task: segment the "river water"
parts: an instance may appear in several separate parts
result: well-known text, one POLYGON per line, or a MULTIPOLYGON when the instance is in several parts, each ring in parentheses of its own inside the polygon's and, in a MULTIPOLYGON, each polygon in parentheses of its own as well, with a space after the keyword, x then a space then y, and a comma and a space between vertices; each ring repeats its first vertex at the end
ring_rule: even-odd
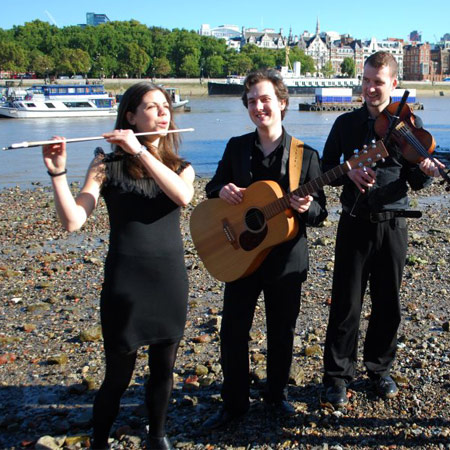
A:
MULTIPOLYGON (((206 97, 190 99, 191 112, 177 112, 175 118, 178 128, 195 128, 195 132, 183 133, 180 153, 193 164, 198 176, 209 176, 213 174, 229 138, 252 131, 254 127, 240 99, 236 97, 206 97)), ((70 138, 96 136, 114 128, 114 118, 50 118, 48 119, 0 119, 0 148, 5 147, 17 142, 49 139, 54 135, 61 135, 70 138)), ((0 188, 16 186, 27 188, 38 182, 43 185, 50 185, 49 178, 42 162, 40 147, 0 152, 0 188)), ((291 97, 289 109, 284 120, 284 125, 289 132, 315 148, 321 153, 331 127, 340 112, 298 112, 298 103, 312 101, 310 97, 291 97)), ((418 100, 424 105, 424 110, 416 112, 422 119, 425 127, 435 138, 437 145, 445 149, 450 149, 450 97, 425 97, 418 100)), ((103 146, 105 151, 109 151, 109 145, 104 141, 68 144, 68 181, 82 181, 96 146, 103 146)))

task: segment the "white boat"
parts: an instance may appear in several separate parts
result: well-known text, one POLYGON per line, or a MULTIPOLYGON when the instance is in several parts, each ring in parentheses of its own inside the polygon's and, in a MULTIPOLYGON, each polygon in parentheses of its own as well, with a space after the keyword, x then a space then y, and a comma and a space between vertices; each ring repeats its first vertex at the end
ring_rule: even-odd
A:
MULTIPOLYGON (((361 81, 357 78, 330 78, 306 76, 300 74, 300 63, 295 61, 293 70, 289 70, 287 66, 281 66, 280 74, 291 95, 313 95, 316 88, 352 88, 355 94, 360 93, 361 89, 361 81)), ((208 82, 208 95, 242 95, 244 88, 243 84, 245 77, 230 76, 224 81, 208 82)))
POLYGON ((50 84, 48 85, 36 85, 26 89, 9 88, 6 97, 6 101, 0 104, 0 116, 12 118, 83 117, 106 116, 113 116, 117 114, 117 106, 114 98, 110 97, 101 84, 83 85, 64 85, 50 84))
POLYGON ((183 107, 186 109, 186 106, 189 101, 188 99, 182 99, 178 88, 171 87, 167 87, 163 86, 165 90, 169 93, 170 96, 172 101, 172 105, 173 109, 177 109, 183 107))

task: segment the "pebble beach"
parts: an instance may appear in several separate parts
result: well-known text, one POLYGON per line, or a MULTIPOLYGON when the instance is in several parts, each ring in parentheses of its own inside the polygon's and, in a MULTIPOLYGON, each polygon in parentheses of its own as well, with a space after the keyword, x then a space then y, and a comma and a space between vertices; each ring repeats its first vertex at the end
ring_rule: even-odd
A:
MULTIPOLYGON (((222 431, 202 433, 200 424, 220 407, 221 376, 219 342, 223 284, 209 275, 197 255, 189 233, 189 217, 195 205, 204 200, 204 179, 197 179, 193 203, 183 210, 181 228, 185 244, 185 260, 190 280, 188 321, 175 369, 174 390, 168 415, 167 432, 175 448, 188 450, 307 449, 450 449, 450 196, 438 182, 418 193, 410 193, 412 208, 422 210, 422 219, 409 219, 409 247, 401 293, 403 321, 400 327, 397 357, 391 373, 401 389, 396 399, 384 400, 376 396, 360 362, 357 378, 350 387, 348 408, 338 411, 320 401, 323 349, 331 295, 335 235, 339 216, 338 188, 325 187, 330 216, 321 227, 308 229, 310 256, 309 277, 303 288, 301 313, 298 319, 288 396, 296 410, 296 415, 288 418, 273 417, 260 399, 265 379, 266 352, 264 303, 258 305, 249 342, 252 386, 250 411, 241 421, 222 431)), ((102 200, 82 230, 69 235, 57 222, 51 189, 37 184, 31 189, 9 188, 0 191, 0 449, 82 449, 90 447, 92 402, 103 378, 103 352, 99 316, 99 300, 109 233, 105 204, 102 200)), ((145 449, 146 413, 143 403, 147 358, 144 347, 138 354, 138 361, 131 385, 122 399, 122 407, 111 434, 110 449, 145 449)), ((366 295, 361 322, 360 356, 370 308, 370 300, 366 295)), ((80 185, 72 184, 75 193, 80 185)))

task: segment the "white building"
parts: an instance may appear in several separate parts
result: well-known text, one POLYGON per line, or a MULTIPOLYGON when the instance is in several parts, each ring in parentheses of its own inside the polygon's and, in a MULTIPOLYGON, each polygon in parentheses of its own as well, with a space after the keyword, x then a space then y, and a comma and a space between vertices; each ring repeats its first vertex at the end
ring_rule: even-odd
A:
POLYGON ((370 41, 363 42, 363 49, 364 61, 372 54, 378 51, 385 51, 391 53, 395 58, 398 64, 399 72, 399 78, 402 79, 403 77, 403 42, 400 40, 388 40, 378 41, 373 36, 370 41))

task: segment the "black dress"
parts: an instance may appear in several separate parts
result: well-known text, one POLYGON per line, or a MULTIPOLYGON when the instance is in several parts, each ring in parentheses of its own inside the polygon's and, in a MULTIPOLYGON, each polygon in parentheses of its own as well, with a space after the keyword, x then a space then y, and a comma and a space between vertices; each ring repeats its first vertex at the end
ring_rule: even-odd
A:
MULTIPOLYGON (((105 275, 101 298, 101 319, 105 350, 127 353, 134 351, 140 346, 158 343, 171 343, 182 339, 186 318, 188 290, 187 274, 184 262, 184 252, 180 229, 180 208, 159 187, 151 178, 135 180, 127 175, 123 168, 126 156, 109 154, 104 157, 106 172, 106 178, 101 191, 108 209, 110 224, 110 242, 105 264, 105 275)), ((189 163, 184 163, 179 172, 183 170, 189 163)))

